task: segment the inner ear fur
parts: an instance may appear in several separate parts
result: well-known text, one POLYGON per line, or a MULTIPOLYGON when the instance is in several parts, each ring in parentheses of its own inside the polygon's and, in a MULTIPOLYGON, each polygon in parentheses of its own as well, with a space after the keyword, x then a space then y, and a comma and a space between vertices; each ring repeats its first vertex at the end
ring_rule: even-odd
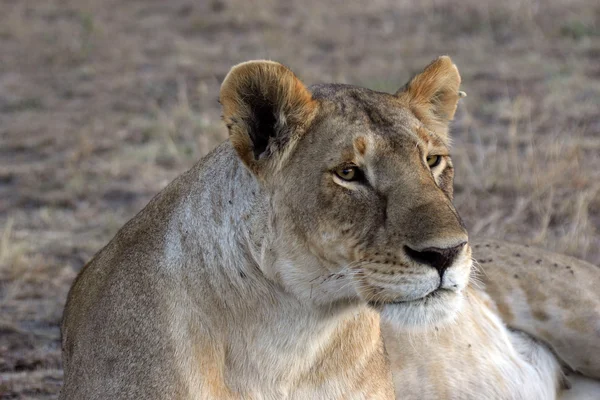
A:
POLYGON ((448 140, 448 127, 451 120, 453 120, 459 99, 462 93, 459 89, 461 81, 459 72, 449 56, 441 56, 428 65, 422 72, 411 79, 403 89, 399 90, 396 94, 424 125, 444 139, 448 140))
POLYGON ((231 143, 241 159, 254 173, 259 173, 265 164, 281 163, 284 157, 290 153, 298 138, 304 133, 314 114, 316 103, 311 94, 302 82, 286 67, 276 62, 259 60, 246 62, 234 66, 223 81, 220 92, 220 101, 222 108, 224 121, 229 131, 231 143))

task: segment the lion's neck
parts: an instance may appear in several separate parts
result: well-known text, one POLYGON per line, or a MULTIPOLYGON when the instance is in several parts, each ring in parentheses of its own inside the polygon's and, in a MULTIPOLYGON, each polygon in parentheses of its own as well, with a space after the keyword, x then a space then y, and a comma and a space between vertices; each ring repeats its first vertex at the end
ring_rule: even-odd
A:
POLYGON ((535 399, 551 399, 555 397, 560 377, 560 368, 550 351, 524 334, 509 331, 497 315, 493 302, 483 291, 468 287, 463 309, 455 321, 444 326, 426 327, 419 329, 403 329, 387 322, 382 325, 384 339, 390 355, 396 388, 402 387, 407 399, 450 399, 458 397, 468 399, 492 398, 535 399))
MULTIPOLYGON (((164 252, 173 271, 185 277, 187 299, 191 310, 198 310, 197 318, 211 329, 202 336, 211 338, 216 363, 222 364, 223 378, 227 386, 241 392, 251 390, 264 393, 265 385, 271 385, 274 395, 281 394, 293 389, 285 385, 303 385, 302 377, 311 376, 310 371, 320 364, 324 369, 330 362, 326 356, 342 352, 352 366, 367 354, 379 354, 381 343, 378 320, 378 315, 357 304, 342 303, 326 306, 317 306, 305 301, 301 301, 264 273, 261 263, 269 249, 263 244, 271 241, 267 218, 269 205, 259 186, 237 159, 228 145, 224 145, 208 156, 208 160, 189 171, 170 189, 176 193, 176 199, 166 236, 164 252), (353 325, 354 340, 340 341, 341 331, 353 325)), ((357 377, 363 372, 360 367, 349 367, 357 377)), ((384 359, 382 351, 376 362, 383 368, 384 359)), ((346 380, 353 376, 350 370, 346 380)))
MULTIPOLYGON (((226 376, 230 385, 241 390, 249 382, 256 382, 257 388, 265 383, 265 379, 276 383, 281 391, 285 392, 287 384, 298 381, 310 375, 319 363, 325 365, 330 361, 323 358, 328 354, 334 354, 339 351, 338 346, 342 329, 353 323, 355 319, 365 320, 368 309, 347 309, 329 313, 316 311, 288 297, 275 295, 268 299, 253 299, 244 310, 240 309, 231 311, 230 318, 237 321, 241 326, 230 326, 226 329, 231 355, 235 355, 226 362, 226 376)), ((379 334, 373 331, 373 326, 377 326, 376 320, 371 327, 366 325, 355 328, 364 334, 363 339, 367 344, 360 343, 360 352, 364 351, 365 346, 375 346, 379 341, 379 334)), ((347 351, 352 352, 352 347, 358 344, 347 341, 347 351)), ((376 315, 368 317, 375 319, 376 315)))

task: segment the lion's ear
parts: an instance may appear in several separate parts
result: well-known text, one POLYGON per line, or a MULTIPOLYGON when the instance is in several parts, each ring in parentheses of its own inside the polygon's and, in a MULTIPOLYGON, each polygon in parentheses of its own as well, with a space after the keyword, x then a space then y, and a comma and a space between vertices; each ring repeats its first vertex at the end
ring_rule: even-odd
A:
POLYGON ((396 94, 424 125, 444 138, 448 136, 448 124, 454 117, 459 97, 464 97, 463 93, 459 91, 461 80, 457 67, 448 56, 442 56, 430 63, 422 72, 411 79, 403 89, 399 90, 396 94))
POLYGON ((288 68, 278 63, 269 61, 249 61, 233 67, 222 83, 220 97, 223 113, 223 118, 229 130, 231 143, 244 163, 255 173, 261 172, 265 165, 274 165, 290 152, 297 139, 302 135, 314 114, 316 104, 307 88, 288 68))

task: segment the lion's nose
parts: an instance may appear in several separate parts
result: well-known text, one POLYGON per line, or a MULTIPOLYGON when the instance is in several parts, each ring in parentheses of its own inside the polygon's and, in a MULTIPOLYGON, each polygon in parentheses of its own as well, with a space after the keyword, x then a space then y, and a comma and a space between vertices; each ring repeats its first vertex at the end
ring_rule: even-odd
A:
POLYGON ((463 242, 455 246, 446 248, 432 247, 428 247, 420 250, 416 250, 404 245, 404 249, 407 255, 412 259, 420 263, 428 265, 435 268, 438 272, 441 278, 448 267, 452 265, 456 257, 467 242, 463 242))

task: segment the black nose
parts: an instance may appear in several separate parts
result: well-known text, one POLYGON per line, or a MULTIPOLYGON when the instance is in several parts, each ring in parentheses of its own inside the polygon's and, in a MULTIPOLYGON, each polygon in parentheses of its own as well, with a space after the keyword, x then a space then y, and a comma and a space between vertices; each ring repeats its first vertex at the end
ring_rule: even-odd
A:
POLYGON ((442 277, 447 268, 452 265, 456 257, 467 242, 463 242, 455 246, 447 248, 430 247, 419 250, 415 250, 407 246, 404 246, 404 250, 408 256, 417 262, 436 268, 441 278, 442 277))

